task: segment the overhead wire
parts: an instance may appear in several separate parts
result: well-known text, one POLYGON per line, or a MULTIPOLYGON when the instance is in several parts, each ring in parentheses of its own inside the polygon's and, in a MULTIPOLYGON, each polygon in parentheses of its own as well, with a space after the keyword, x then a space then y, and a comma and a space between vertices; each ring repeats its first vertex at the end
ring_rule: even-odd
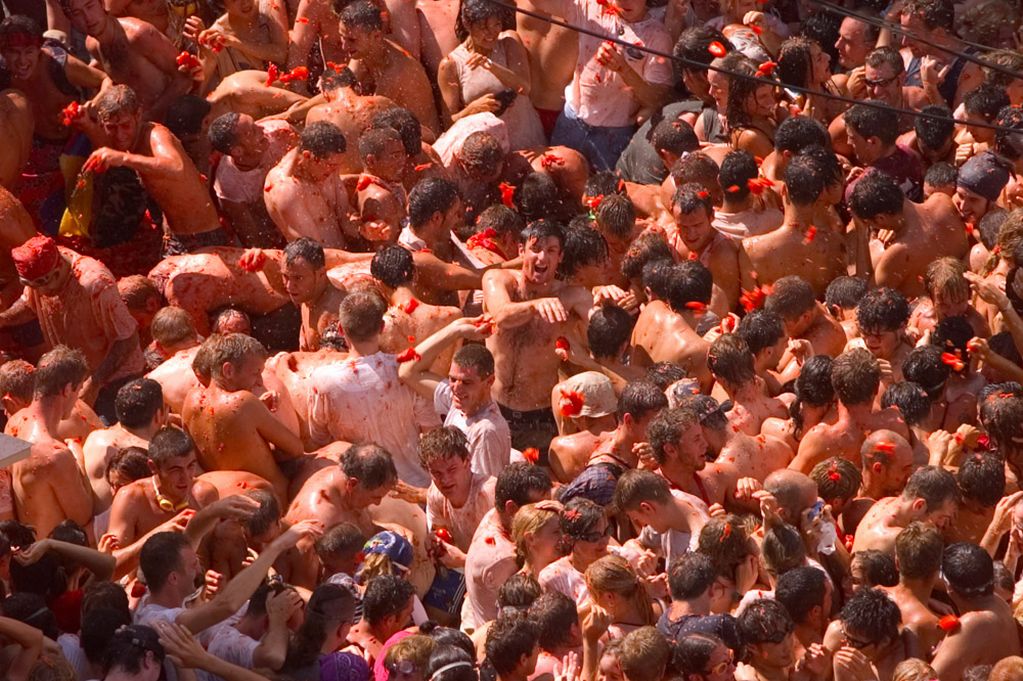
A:
MULTIPOLYGON (((552 16, 530 10, 499 0, 486 0, 494 5, 582 34, 613 43, 628 49, 637 50, 699 70, 710 70, 735 78, 740 78, 810 96, 838 101, 850 105, 861 105, 866 107, 894 112, 901 115, 940 121, 951 120, 957 124, 1009 133, 1023 134, 1023 129, 1004 126, 978 121, 969 121, 957 119, 950 115, 946 116, 892 106, 877 100, 862 100, 824 91, 813 90, 800 86, 785 84, 776 79, 742 73, 729 69, 702 62, 652 48, 645 44, 632 43, 611 35, 585 27, 575 25, 552 16)), ((570 2, 578 0, 565 0, 570 2)), ((820 2, 825 0, 814 0, 820 2)))

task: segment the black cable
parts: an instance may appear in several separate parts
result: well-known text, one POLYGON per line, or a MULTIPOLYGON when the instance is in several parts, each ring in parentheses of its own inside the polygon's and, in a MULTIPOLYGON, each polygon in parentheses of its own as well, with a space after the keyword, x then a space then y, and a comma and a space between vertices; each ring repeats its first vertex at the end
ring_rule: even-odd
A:
MULTIPOLYGON (((875 26, 903 35, 921 43, 989 69, 1017 79, 1023 79, 1023 74, 1003 66, 985 61, 973 55, 943 46, 904 28, 898 24, 850 10, 834 4, 826 0, 808 0, 834 13, 844 15, 875 26)), ((972 47, 985 50, 992 50, 993 48, 966 41, 957 37, 956 40, 972 47)))
POLYGON ((960 120, 951 117, 896 107, 873 100, 860 100, 823 91, 815 91, 799 86, 783 84, 776 80, 758 76, 754 76, 715 66, 651 48, 644 44, 636 44, 586 28, 574 25, 556 18, 519 7, 500 0, 486 0, 491 3, 512 11, 608 42, 670 60, 698 70, 710 70, 736 78, 741 78, 774 87, 780 87, 798 93, 842 102, 851 105, 860 105, 904 115, 941 121, 951 120, 958 124, 1004 132, 1023 134, 1023 130, 994 124, 960 120))

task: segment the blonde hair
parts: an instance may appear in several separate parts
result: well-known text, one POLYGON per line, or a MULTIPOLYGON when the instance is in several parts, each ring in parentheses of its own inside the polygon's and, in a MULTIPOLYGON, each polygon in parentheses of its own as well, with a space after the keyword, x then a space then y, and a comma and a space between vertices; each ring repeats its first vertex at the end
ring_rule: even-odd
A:
POLYGON ((383 553, 371 553, 365 557, 357 572, 357 582, 360 584, 368 584, 370 580, 376 577, 386 575, 403 576, 405 571, 402 566, 393 563, 389 556, 383 553))
POLYGON ((431 637, 424 635, 412 635, 401 640, 393 645, 386 653, 384 663, 389 667, 406 660, 410 661, 416 669, 421 672, 425 669, 431 655, 436 646, 436 642, 431 637))
POLYGON ((1009 214, 999 229, 996 241, 996 248, 992 252, 986 264, 984 275, 988 274, 995 269, 1000 258, 1013 261, 1016 248, 1023 244, 1023 209, 1016 209, 1009 214))
POLYGON ((636 610, 644 620, 642 624, 653 625, 657 619, 652 606, 651 601, 638 577, 624 558, 611 554, 594 561, 585 571, 585 580, 590 590, 616 594, 632 600, 636 610))
POLYGON ((519 567, 523 566, 528 556, 527 552, 526 539, 527 535, 534 535, 552 518, 558 518, 560 514, 549 508, 539 508, 534 504, 527 504, 518 509, 513 519, 512 526, 512 538, 516 547, 516 557, 519 567))
POLYGON ((901 661, 895 668, 893 674, 893 681, 926 681, 937 678, 937 674, 931 665, 917 658, 911 658, 901 661))

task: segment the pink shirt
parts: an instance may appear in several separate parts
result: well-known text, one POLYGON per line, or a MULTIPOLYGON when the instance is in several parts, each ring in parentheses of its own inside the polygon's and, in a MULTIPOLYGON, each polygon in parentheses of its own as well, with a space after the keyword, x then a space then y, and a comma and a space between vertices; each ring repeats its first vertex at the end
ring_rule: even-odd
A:
MULTIPOLYGON (((95 370, 103 362, 114 342, 130 338, 137 330, 137 324, 119 294, 114 277, 101 262, 61 247, 60 254, 71 263, 71 276, 63 290, 54 295, 44 295, 27 286, 23 297, 28 305, 35 311, 45 338, 50 346, 64 344, 83 352, 91 370, 95 370)), ((137 342, 107 380, 109 384, 119 379, 142 374, 145 368, 144 356, 137 342)))
POLYGON ((496 478, 478 474, 472 477, 469 495, 465 504, 460 508, 454 508, 432 482, 427 493, 427 521, 431 530, 441 527, 448 528, 456 546, 463 551, 468 550, 476 531, 486 514, 495 507, 495 494, 496 478))
POLYGON ((514 544, 505 533, 495 508, 484 517, 476 531, 469 549, 465 566, 466 593, 470 606, 473 622, 467 623, 477 629, 487 622, 497 618, 497 593, 501 585, 518 571, 514 544))
POLYGON ((372 355, 334 362, 317 368, 309 378, 309 426, 311 439, 320 446, 339 440, 360 444, 370 443, 379 445, 392 455, 399 478, 410 485, 423 488, 430 484, 430 477, 419 462, 418 449, 420 430, 440 426, 440 421, 430 404, 416 394, 399 380, 395 355, 379 352, 372 355))
POLYGON ((557 591, 573 599, 578 606, 582 606, 589 598, 588 588, 583 574, 578 571, 572 564, 568 555, 548 565, 540 572, 538 580, 544 591, 557 591))
MULTIPOLYGON (((579 34, 579 48, 575 74, 565 91, 566 103, 576 112, 577 117, 589 125, 601 127, 621 127, 634 125, 639 103, 620 75, 601 65, 596 60, 597 51, 603 40, 584 34, 579 34)), ((565 21, 627 42, 670 53, 672 49, 672 40, 662 21, 649 14, 637 23, 628 23, 609 13, 595 0, 570 0, 567 4, 565 21)), ((647 52, 618 45, 617 49, 631 68, 649 84, 671 85, 673 75, 670 61, 647 52)))

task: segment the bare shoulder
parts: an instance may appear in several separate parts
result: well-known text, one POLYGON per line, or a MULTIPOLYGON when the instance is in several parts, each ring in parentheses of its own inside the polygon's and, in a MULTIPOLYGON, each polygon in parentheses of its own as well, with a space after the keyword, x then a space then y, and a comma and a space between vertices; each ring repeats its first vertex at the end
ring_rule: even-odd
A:
POLYGON ((485 271, 482 276, 482 280, 484 284, 491 283, 509 288, 516 283, 516 274, 515 270, 497 269, 496 268, 485 271))
POLYGON ((203 507, 220 499, 220 495, 216 487, 207 481, 201 480, 196 480, 193 484, 193 495, 195 499, 203 507))

